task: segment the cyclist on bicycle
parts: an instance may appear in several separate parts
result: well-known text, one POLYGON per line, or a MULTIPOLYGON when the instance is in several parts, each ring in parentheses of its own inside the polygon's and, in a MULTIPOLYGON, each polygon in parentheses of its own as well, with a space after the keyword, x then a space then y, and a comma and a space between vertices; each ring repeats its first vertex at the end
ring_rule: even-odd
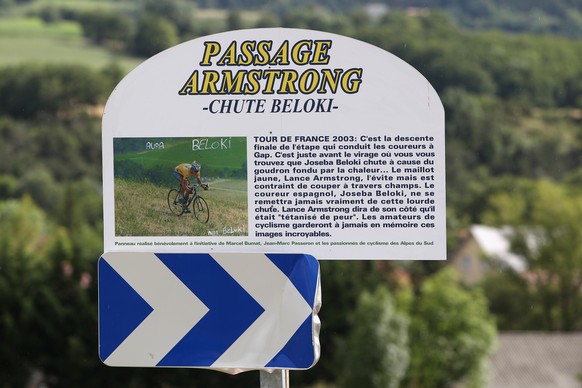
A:
POLYGON ((200 173, 201 165, 196 160, 191 163, 183 163, 175 167, 174 176, 180 183, 180 202, 185 204, 188 200, 189 194, 192 193, 192 189, 190 186, 190 182, 188 178, 195 176, 199 184, 204 190, 208 190, 208 185, 202 182, 200 173))

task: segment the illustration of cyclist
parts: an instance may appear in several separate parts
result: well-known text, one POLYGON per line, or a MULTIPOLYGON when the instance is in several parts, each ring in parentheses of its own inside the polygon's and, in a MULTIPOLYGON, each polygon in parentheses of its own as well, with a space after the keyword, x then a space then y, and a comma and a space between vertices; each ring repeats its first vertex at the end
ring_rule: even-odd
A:
MULTIPOLYGON (((202 182, 200 170, 201 170, 201 165, 196 160, 191 163, 183 163, 175 167, 173 175, 180 183, 180 202, 185 204, 188 200, 189 195, 194 191, 190 186, 189 178, 195 176, 198 183, 204 190, 208 190, 208 185, 202 182)), ((190 212, 188 209, 184 209, 189 213, 190 212)))

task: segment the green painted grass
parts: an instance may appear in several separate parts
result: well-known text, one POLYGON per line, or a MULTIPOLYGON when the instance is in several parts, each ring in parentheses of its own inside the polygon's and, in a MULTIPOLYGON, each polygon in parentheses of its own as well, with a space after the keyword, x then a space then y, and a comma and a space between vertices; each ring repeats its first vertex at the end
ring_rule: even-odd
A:
POLYGON ((117 236, 202 236, 215 238, 219 236, 246 236, 248 232, 248 211, 246 185, 246 180, 228 180, 218 181, 212 184, 209 191, 204 191, 200 193, 205 199, 210 209, 210 217, 208 223, 202 223, 196 220, 192 214, 184 214, 178 217, 170 212, 167 202, 167 195, 170 187, 157 186, 144 182, 133 182, 115 178, 114 184, 115 190, 115 232, 117 236), (232 187, 237 187, 245 190, 237 190, 232 187))

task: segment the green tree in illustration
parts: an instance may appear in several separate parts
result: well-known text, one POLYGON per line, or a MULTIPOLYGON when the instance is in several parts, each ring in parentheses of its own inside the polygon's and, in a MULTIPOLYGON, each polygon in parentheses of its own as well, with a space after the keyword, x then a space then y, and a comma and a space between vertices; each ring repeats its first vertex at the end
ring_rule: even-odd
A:
POLYGON ((463 288, 457 275, 452 269, 446 268, 424 281, 419 295, 412 310, 411 325, 409 333, 410 349, 410 365, 404 387, 432 388, 449 387, 456 383, 462 382, 471 387, 484 386, 485 363, 492 351, 495 340, 496 330, 492 316, 489 314, 485 297, 479 290, 467 290, 463 288))

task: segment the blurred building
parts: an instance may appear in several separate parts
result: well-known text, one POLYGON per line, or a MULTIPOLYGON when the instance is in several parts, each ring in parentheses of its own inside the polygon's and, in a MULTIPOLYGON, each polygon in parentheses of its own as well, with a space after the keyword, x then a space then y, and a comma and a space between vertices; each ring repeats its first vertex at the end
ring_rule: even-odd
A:
POLYGON ((460 244, 450 257, 449 262, 457 271, 466 284, 475 284, 482 280, 489 271, 503 269, 511 269, 519 273, 523 273, 527 269, 526 262, 524 258, 511 252, 511 228, 497 228, 481 225, 474 225, 462 232, 460 244))
POLYGON ((385 16, 390 10, 390 9, 387 4, 377 2, 375 3, 369 3, 365 5, 364 4, 364 9, 367 14, 371 17, 376 19, 385 16))

